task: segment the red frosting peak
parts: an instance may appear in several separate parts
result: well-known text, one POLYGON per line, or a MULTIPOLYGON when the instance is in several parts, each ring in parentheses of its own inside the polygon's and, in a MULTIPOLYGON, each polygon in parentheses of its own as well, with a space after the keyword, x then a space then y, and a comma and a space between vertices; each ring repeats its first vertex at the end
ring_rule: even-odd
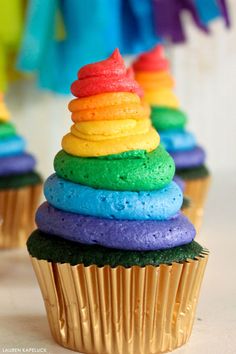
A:
POLYGON ((123 59, 118 49, 116 49, 108 59, 95 63, 89 64, 81 68, 78 73, 78 79, 73 83, 71 87, 71 91, 73 95, 80 98, 108 92, 132 92, 141 95, 141 91, 139 86, 132 76, 128 73, 123 59))
POLYGON ((161 71, 168 70, 169 68, 169 63, 165 56, 165 54, 163 46, 159 45, 157 45, 152 49, 140 55, 133 64, 133 67, 135 71, 161 71))
POLYGON ((126 69, 124 61, 118 49, 116 49, 108 59, 103 60, 99 62, 86 65, 79 70, 78 75, 78 79, 84 79, 89 77, 102 76, 120 75, 124 75, 126 71, 126 69))

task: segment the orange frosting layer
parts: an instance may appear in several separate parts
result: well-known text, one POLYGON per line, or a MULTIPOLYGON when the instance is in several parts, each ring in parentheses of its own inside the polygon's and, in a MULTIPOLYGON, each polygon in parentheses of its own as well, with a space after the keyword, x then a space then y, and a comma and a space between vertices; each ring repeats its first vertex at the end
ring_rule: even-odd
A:
POLYGON ((72 122, 79 122, 105 120, 112 120, 133 119, 138 120, 147 118, 149 115, 149 108, 140 104, 135 104, 132 103, 128 104, 122 104, 115 106, 105 107, 89 110, 83 110, 75 112, 72 112, 72 122))
POLYGON ((140 104, 140 97, 137 95, 132 93, 122 92, 117 92, 115 93, 104 93, 88 97, 78 99, 74 99, 69 103, 68 107, 71 112, 73 112, 90 109, 95 109, 105 107, 113 106, 123 104, 140 104))
POLYGON ((169 72, 163 71, 161 72, 137 72, 136 77, 136 79, 142 87, 144 91, 155 90, 158 88, 173 88, 175 83, 169 72))
POLYGON ((150 109, 147 104, 142 103, 138 95, 132 93, 122 92, 116 93, 106 93, 92 96, 84 98, 76 99, 72 100, 69 104, 69 108, 72 113, 72 121, 77 123, 80 122, 95 121, 118 120, 123 120, 132 119, 136 120, 145 119, 149 117, 150 113, 150 109))

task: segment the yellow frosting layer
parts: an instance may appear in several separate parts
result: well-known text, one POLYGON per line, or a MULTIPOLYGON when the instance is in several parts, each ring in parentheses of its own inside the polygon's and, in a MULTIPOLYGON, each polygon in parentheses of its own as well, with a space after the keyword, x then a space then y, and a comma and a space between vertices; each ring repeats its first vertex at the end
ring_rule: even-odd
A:
POLYGON ((136 127, 137 121, 132 119, 124 119, 126 120, 94 121, 75 123, 76 128, 80 133, 88 135, 112 135, 116 134, 123 133, 127 130, 130 130, 136 127))
POLYGON ((166 106, 172 108, 178 108, 180 104, 176 96, 173 91, 174 85, 174 81, 171 75, 168 71, 164 70, 159 72, 150 72, 140 71, 135 73, 135 78, 143 89, 144 93, 143 101, 144 101, 151 105, 162 106, 166 106))
POLYGON ((9 120, 10 114, 5 105, 3 101, 2 103, 0 100, 0 121, 3 121, 4 122, 9 120))
POLYGON ((62 142, 62 146, 63 150, 72 155, 83 157, 91 157, 104 156, 112 154, 117 154, 128 151, 133 150, 145 150, 148 152, 152 151, 157 148, 160 142, 160 138, 154 128, 150 127, 147 133, 143 134, 131 135, 123 137, 99 141, 90 141, 82 139, 77 137, 71 133, 64 136, 62 142))
POLYGON ((146 91, 143 99, 151 105, 154 106, 166 106, 172 108, 178 108, 180 104, 175 94, 169 89, 162 89, 164 90, 160 90, 146 91))
MULTIPOLYGON (((95 123, 87 122, 87 124, 91 126, 87 128, 87 133, 81 131, 80 124, 74 124, 71 128, 71 133, 77 137, 84 140, 93 141, 102 141, 110 139, 115 139, 127 136, 132 136, 146 133, 150 130, 151 123, 150 119, 143 119, 145 120, 136 121, 134 120, 135 125, 131 127, 124 129, 118 124, 123 121, 104 121, 102 126, 100 126, 101 133, 97 133, 92 134, 92 130, 94 133, 93 124, 95 123), (109 123, 113 123, 113 125, 109 123)), ((100 121, 96 123, 101 123, 101 121, 100 121)))

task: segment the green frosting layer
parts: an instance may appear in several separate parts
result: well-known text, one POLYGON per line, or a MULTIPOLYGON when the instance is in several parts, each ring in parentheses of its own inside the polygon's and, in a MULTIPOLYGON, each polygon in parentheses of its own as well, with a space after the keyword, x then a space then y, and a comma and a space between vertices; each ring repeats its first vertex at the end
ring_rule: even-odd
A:
POLYGON ((7 138, 7 137, 16 135, 16 130, 12 123, 6 122, 8 123, 0 123, 0 139, 3 138, 7 138))
POLYGON ((17 189, 22 187, 40 184, 42 183, 42 179, 40 175, 37 173, 35 172, 31 172, 29 173, 18 175, 13 175, 4 177, 0 177, 0 189, 11 189, 9 188, 17 189))
POLYGON ((108 156, 108 158, 82 158, 70 155, 62 150, 56 156, 54 162, 54 167, 58 176, 73 182, 99 189, 117 190, 124 191, 149 191, 163 188, 172 181, 175 171, 175 166, 172 158, 161 145, 157 149, 150 153, 141 151, 137 151, 136 155, 130 156, 130 154, 125 155, 121 158, 122 155, 108 156))
POLYGON ((127 251, 115 249, 111 249, 96 245, 86 245, 62 239, 58 237, 43 233, 36 229, 29 238, 27 242, 27 247, 31 256, 51 262, 56 263, 68 263, 72 265, 83 264, 87 266, 94 264, 98 266, 110 265, 112 268, 120 265, 126 267, 130 267, 134 265, 140 266, 151 265, 157 266, 161 264, 169 264, 173 262, 180 262, 189 259, 193 259, 201 253, 204 248, 194 241, 186 245, 162 251, 149 251, 145 252, 131 251, 127 251))
POLYGON ((191 180, 201 178, 205 178, 209 176, 210 174, 209 170, 208 169, 205 165, 201 165, 201 166, 193 168, 185 169, 177 169, 175 174, 185 180, 191 180))
POLYGON ((186 114, 182 111, 177 109, 173 109, 165 107, 162 107, 152 106, 151 113, 151 119, 154 127, 157 131, 172 130, 183 129, 187 121, 187 119, 186 114))
POLYGON ((118 154, 115 154, 103 156, 97 157, 97 159, 105 160, 109 160, 126 159, 143 158, 145 158, 147 153, 146 150, 129 150, 131 151, 126 151, 122 153, 118 154))

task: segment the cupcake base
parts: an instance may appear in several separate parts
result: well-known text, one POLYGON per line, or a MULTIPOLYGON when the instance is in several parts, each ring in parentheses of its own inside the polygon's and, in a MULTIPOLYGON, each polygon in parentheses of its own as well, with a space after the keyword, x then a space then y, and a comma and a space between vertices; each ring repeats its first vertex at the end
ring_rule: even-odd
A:
POLYGON ((26 186, 18 188, 14 188, 0 189, 0 216, 2 220, 0 227, 0 248, 15 248, 24 247, 29 234, 35 227, 34 219, 36 210, 38 206, 40 200, 42 189, 41 183, 36 185, 26 186))
POLYGON ((202 224, 203 214, 204 210, 204 206, 209 188, 211 179, 210 176, 209 176, 202 178, 185 180, 185 189, 184 193, 186 197, 190 199, 190 204, 187 208, 183 208, 183 214, 188 217, 195 227, 197 232, 198 233, 202 224))
POLYGON ((89 354, 137 354, 150 353, 155 354, 167 352, 183 345, 188 339, 191 333, 198 298, 204 272, 208 257, 208 252, 204 250, 196 257, 180 263, 164 264, 157 266, 134 266, 127 268, 120 266, 115 267, 107 266, 99 267, 95 265, 85 266, 81 264, 73 266, 68 263, 52 263, 46 260, 40 260, 31 256, 32 263, 41 289, 44 300, 51 332, 56 342, 62 346, 73 350, 89 354))

